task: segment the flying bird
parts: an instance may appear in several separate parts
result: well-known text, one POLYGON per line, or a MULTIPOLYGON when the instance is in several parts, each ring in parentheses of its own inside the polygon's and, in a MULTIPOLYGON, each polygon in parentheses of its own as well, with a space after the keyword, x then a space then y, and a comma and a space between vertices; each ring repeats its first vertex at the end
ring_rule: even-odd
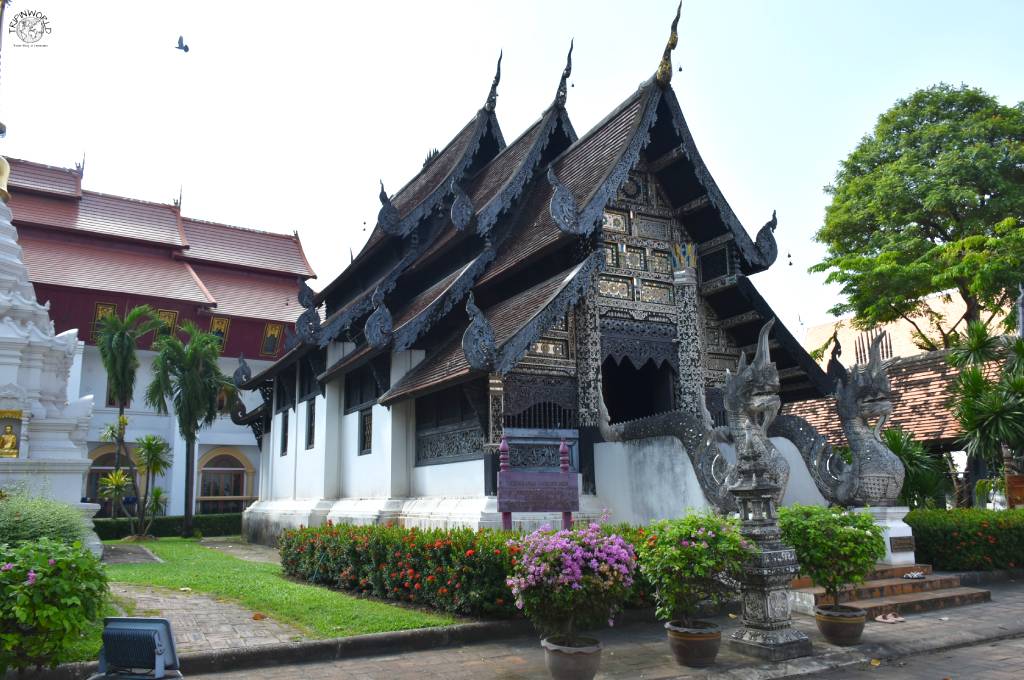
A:
POLYGON ((181 50, 186 53, 190 52, 189 51, 189 46, 184 43, 183 36, 179 36, 178 41, 176 48, 177 49, 181 50))

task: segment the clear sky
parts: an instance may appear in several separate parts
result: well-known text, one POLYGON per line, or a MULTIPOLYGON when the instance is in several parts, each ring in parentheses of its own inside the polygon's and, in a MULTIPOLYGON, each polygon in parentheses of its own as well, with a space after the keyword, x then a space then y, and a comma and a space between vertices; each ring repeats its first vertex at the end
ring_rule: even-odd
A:
MULTIPOLYGON (((654 71, 665 43, 676 0, 588 0, 307 2, 288 1, 16 0, 7 13, 38 9, 50 18, 45 48, 20 48, 4 26, 0 95, 0 118, 9 127, 0 154, 69 167, 86 156, 85 188, 168 203, 183 191, 183 212, 191 217, 283 232, 298 231, 322 287, 349 263, 349 248, 358 253, 376 218, 378 178, 393 193, 416 172, 430 148, 443 146, 484 102, 499 49, 505 50, 497 112, 506 140, 512 141, 552 101, 570 38, 576 43, 567 109, 580 135, 601 119, 654 71), (191 48, 187 54, 173 48, 180 33, 191 48)), ((915 89, 942 81, 980 86, 1008 105, 1024 100, 1024 0, 963 1, 685 0, 673 84, 704 159, 733 208, 752 234, 778 209, 779 261, 752 280, 799 339, 803 326, 825 321, 838 293, 805 270, 820 259, 823 249, 811 240, 828 201, 821 189, 880 112, 915 89)))

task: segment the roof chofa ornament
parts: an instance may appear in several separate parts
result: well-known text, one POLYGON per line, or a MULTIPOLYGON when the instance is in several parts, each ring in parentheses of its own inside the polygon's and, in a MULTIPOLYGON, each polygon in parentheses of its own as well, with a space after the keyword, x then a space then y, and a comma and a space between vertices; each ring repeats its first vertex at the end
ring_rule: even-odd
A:
POLYGON ((239 353, 238 365, 233 373, 232 380, 233 384, 237 388, 251 380, 252 374, 251 370, 244 357, 244 353, 239 353))
POLYGON ((401 220, 399 211, 393 204, 387 194, 381 179, 379 198, 382 206, 378 214, 378 225, 387 233, 393 235, 398 234, 401 220))
POLYGON ((500 82, 501 74, 501 64, 503 53, 503 51, 499 53, 496 70, 489 93, 483 109, 489 112, 493 112, 496 108, 497 92, 497 88, 500 82))
POLYGON ((390 341, 393 329, 393 320, 390 312, 384 303, 384 296, 379 286, 373 294, 372 299, 375 309, 369 316, 364 326, 364 335, 371 346, 378 349, 387 345, 390 341))
POLYGON ((471 368, 478 370, 490 370, 494 366, 496 355, 496 343, 493 329, 483 312, 476 306, 472 291, 470 290, 466 305, 466 311, 470 319, 470 323, 463 335, 462 346, 465 356, 471 368))
POLYGON ((549 205, 549 211, 552 218, 560 230, 566 233, 573 234, 581 234, 579 222, 578 210, 575 198, 569 188, 555 174, 553 167, 549 167, 547 171, 547 179, 553 190, 549 205))
POLYGON ((561 77, 556 95, 555 103, 558 108, 563 108, 566 102, 567 96, 568 79, 571 75, 572 67, 571 59, 573 50, 574 40, 571 40, 570 47, 567 57, 566 64, 561 77))
POLYGON ((774 236, 774 232, 778 223, 775 209, 773 210, 772 217, 769 221, 762 226, 756 237, 755 245, 760 265, 765 267, 769 267, 775 262, 778 252, 777 244, 774 236))
POLYGON ((680 18, 681 8, 681 0, 680 1, 676 15, 672 23, 670 36, 666 45, 663 56, 656 73, 656 81, 661 88, 667 88, 670 84, 672 76, 672 72, 671 53, 678 44, 678 39, 677 26, 680 18))
POLYGON ((457 178, 453 178, 451 184, 451 189, 454 196, 450 212, 451 220, 456 229, 461 231, 471 224, 476 212, 473 204, 470 198, 458 183, 457 178))
POLYGON ((319 340, 320 326, 320 318, 315 300, 315 293, 308 285, 301 276, 298 280, 298 302, 305 309, 295 323, 297 337, 303 342, 309 344, 314 344, 319 340))

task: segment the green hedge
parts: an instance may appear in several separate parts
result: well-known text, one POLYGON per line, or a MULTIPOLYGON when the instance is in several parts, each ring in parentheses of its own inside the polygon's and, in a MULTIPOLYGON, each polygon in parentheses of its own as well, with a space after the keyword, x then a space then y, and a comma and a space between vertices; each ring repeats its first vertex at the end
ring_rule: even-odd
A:
MULTIPOLYGON (((517 614, 506 580, 516 559, 516 549, 507 546, 508 540, 521 534, 494 530, 473 531, 469 529, 423 530, 386 525, 329 525, 284 531, 278 540, 284 573, 295 578, 384 599, 418 604, 442 611, 471 616, 509 617, 517 614)), ((628 602, 629 606, 650 606, 649 587, 638 573, 628 602)), ((635 542, 643 533, 643 529, 605 526, 605 532, 621 534, 628 542, 635 542)))
POLYGON ((1007 510, 955 509, 951 510, 913 510, 904 520, 912 527, 915 540, 916 557, 919 562, 928 563, 938 570, 985 570, 1024 567, 1024 509, 1007 510))
MULTIPOLYGON (((195 515, 193 519, 194 529, 198 531, 204 536, 218 536, 237 535, 241 534, 242 513, 225 513, 223 514, 205 514, 195 515)), ((103 540, 119 539, 130 535, 130 527, 128 518, 100 519, 94 520, 96 534, 103 540)), ((154 519, 149 533, 157 537, 168 536, 180 536, 183 520, 183 516, 162 516, 154 519)))
POLYGON ((86 536, 86 525, 80 512, 75 508, 65 503, 42 497, 33 497, 19 491, 0 497, 0 545, 5 544, 16 545, 24 542, 47 538, 68 544, 84 540, 86 536))

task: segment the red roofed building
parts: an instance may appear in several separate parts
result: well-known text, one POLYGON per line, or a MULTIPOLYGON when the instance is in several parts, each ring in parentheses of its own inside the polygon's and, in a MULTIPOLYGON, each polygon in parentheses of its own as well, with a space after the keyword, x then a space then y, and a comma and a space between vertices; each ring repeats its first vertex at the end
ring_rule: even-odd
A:
MULTIPOLYGON (((77 327, 83 346, 68 388, 77 394, 95 394, 97 407, 89 438, 94 467, 82 496, 95 499, 97 481, 111 462, 113 447, 100 441, 99 434, 116 416, 116 408, 106 400, 106 378, 92 334, 97 319, 110 313, 121 315, 137 305, 148 304, 170 325, 179 326, 187 320, 224 337, 222 369, 230 374, 242 353, 254 367, 262 368, 285 353, 285 336, 303 310, 296 298, 297 280, 314 277, 297 235, 270 233, 182 217, 179 206, 142 201, 82 189, 82 168, 67 169, 11 158, 10 204, 25 262, 38 299, 49 302, 56 333, 77 327)), ((259 459, 250 428, 233 424, 226 415, 200 435, 197 488, 198 511, 239 511, 255 496, 259 459)), ((127 410, 131 441, 144 434, 158 434, 173 444, 175 459, 172 472, 158 483, 169 496, 169 514, 183 512, 184 445, 171 416, 160 416, 146 406, 142 395, 149 382, 152 338, 142 338, 136 394, 127 410)))

